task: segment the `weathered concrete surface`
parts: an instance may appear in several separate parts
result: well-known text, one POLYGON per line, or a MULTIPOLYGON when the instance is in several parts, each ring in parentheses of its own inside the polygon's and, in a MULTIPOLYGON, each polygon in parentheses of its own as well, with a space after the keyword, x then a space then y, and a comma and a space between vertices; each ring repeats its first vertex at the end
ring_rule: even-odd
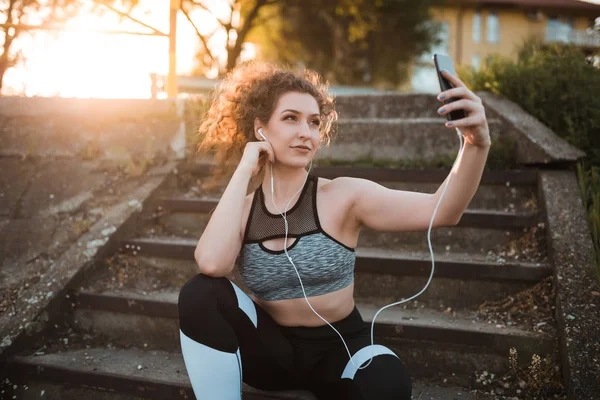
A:
POLYGON ((33 260, 42 254, 54 250, 58 241, 69 233, 83 227, 83 222, 68 218, 80 210, 86 202, 102 192, 109 190, 111 185, 124 178, 115 174, 111 175, 99 169, 101 162, 75 159, 37 159, 31 160, 12 157, 0 158, 0 165, 3 171, 0 192, 3 196, 2 219, 6 217, 3 238, 0 242, 0 267, 14 263, 21 257, 26 263, 33 260))
POLYGON ((2 97, 0 101, 0 228, 0 361, 7 354, 15 340, 32 331, 41 329, 51 307, 69 281, 80 272, 92 265, 112 240, 119 235, 123 223, 140 210, 142 204, 174 169, 181 150, 173 146, 182 134, 182 106, 170 101, 2 97))
MULTIPOLYGON (((348 118, 432 118, 440 118, 437 109, 443 105, 442 101, 437 100, 436 94, 426 94, 404 93, 393 92, 391 93, 378 93, 358 95, 340 95, 336 96, 336 109, 339 115, 340 120, 348 118)), ((501 116, 493 110, 486 111, 487 118, 492 119, 498 118, 501 116)))
MULTIPOLYGON (((170 161, 163 165, 155 167, 142 177, 123 179, 114 185, 114 195, 108 192, 96 193, 94 199, 82 204, 82 208, 76 212, 57 212, 65 218, 55 218, 49 223, 52 230, 50 235, 44 233, 47 226, 34 225, 36 221, 53 218, 36 216, 29 219, 11 220, 8 224, 21 227, 3 237, 3 242, 13 234, 23 238, 29 235, 43 238, 47 243, 52 239, 52 244, 42 249, 33 246, 23 254, 22 249, 11 254, 11 259, 1 267, 0 273, 4 297, 1 304, 0 315, 0 361, 8 352, 12 343, 26 335, 41 330, 48 319, 48 308, 54 300, 60 300, 65 287, 75 276, 84 272, 105 255, 108 247, 124 235, 120 230, 125 222, 142 209, 142 204, 164 180, 167 175, 175 168, 177 161, 170 161), (54 233, 61 227, 65 229, 69 221, 86 221, 83 228, 59 235, 54 233), (33 249, 43 253, 30 260, 33 249), (84 219, 92 215, 91 219, 84 219)), ((8 232, 4 227, 3 233, 8 232)))
POLYGON ((586 212, 583 206, 576 176, 572 171, 540 171, 540 182, 541 204, 546 209, 549 255, 555 268, 554 279, 556 286, 556 318, 559 329, 563 377, 568 389, 569 399, 600 399, 600 296, 596 296, 593 292, 600 292, 600 287, 593 271, 593 247, 591 235, 586 218, 586 212))
POLYGON ((0 133, 2 137, 0 156, 59 156, 66 157, 128 159, 167 157, 174 133, 179 129, 182 112, 173 101, 169 100, 36 98, 4 97, 0 99, 0 133))
MULTIPOLYGON (((369 159, 398 161, 417 160, 431 161, 442 156, 455 158, 460 150, 460 143, 455 130, 445 126, 446 119, 438 116, 437 118, 361 119, 339 120, 338 125, 338 132, 329 146, 322 146, 315 157, 315 160, 328 159, 351 161, 362 159, 369 159)), ((507 134, 503 121, 499 119, 488 119, 492 141, 497 140, 498 136, 507 134)))
POLYGON ((573 162, 585 156, 585 152, 570 144, 565 140, 557 135, 548 127, 525 111, 517 104, 503 97, 490 92, 475 92, 483 101, 488 119, 491 112, 498 114, 516 129, 517 147, 517 162, 524 164, 543 164, 561 162, 573 162))

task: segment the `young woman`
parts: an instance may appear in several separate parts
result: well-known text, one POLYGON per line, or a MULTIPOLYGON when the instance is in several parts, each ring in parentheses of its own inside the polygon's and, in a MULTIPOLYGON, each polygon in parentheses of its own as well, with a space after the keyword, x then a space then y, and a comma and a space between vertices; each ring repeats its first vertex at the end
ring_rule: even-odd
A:
MULTIPOLYGON (((312 160, 321 145, 329 142, 335 133, 335 113, 333 99, 316 73, 309 71, 301 73, 264 63, 247 63, 233 70, 220 85, 199 132, 204 136, 199 150, 214 153, 221 174, 229 167, 233 174, 197 245, 195 256, 200 272, 182 287, 178 301, 181 345, 186 367, 196 398, 205 400, 241 400, 242 381, 259 390, 308 389, 320 399, 398 400, 411 398, 411 377, 399 356, 382 345, 371 345, 370 328, 363 321, 353 299, 355 251, 361 226, 383 231, 427 230, 439 195, 389 189, 369 180, 345 177, 330 180, 311 175, 312 160), (228 278, 239 255, 239 276, 252 295, 247 295, 228 278)), ((433 227, 455 225, 475 192, 486 157, 474 152, 466 164, 469 181, 453 193, 449 187, 436 215, 433 227)), ((480 101, 454 77, 457 88, 446 91, 464 99, 445 106, 447 112, 458 106, 478 118, 477 129, 465 125, 467 144, 485 152, 490 137, 480 101)))

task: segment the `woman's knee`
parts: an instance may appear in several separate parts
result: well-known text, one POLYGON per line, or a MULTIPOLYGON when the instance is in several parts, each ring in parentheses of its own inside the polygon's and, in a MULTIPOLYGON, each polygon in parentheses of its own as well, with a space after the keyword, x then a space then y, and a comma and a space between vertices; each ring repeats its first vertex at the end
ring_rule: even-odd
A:
POLYGON ((227 290, 227 285, 231 286, 228 279, 224 277, 213 277, 199 273, 187 281, 180 290, 178 298, 178 308, 192 306, 196 308, 198 304, 204 304, 205 302, 215 298, 215 294, 224 290, 227 290))
POLYGON ((359 387, 365 399, 394 400, 410 400, 412 393, 412 381, 409 372, 400 358, 387 354, 374 357, 371 364, 366 369, 357 371, 354 380, 355 385, 359 387))
POLYGON ((196 320, 204 316, 214 313, 218 302, 232 302, 235 296, 230 281, 224 277, 213 277, 202 274, 197 274, 185 283, 180 290, 178 297, 178 311, 180 321, 185 321, 191 319, 196 320))

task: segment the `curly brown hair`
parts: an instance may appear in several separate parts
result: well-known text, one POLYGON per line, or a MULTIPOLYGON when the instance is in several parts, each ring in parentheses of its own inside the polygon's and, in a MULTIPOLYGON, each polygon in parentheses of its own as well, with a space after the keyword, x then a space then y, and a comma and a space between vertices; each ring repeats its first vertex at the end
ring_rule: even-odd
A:
MULTIPOLYGON (((242 157, 246 144, 251 141, 257 141, 254 132, 254 122, 257 117, 265 125, 269 120, 281 95, 291 91, 307 93, 313 96, 318 104, 321 118, 320 131, 320 143, 328 145, 337 132, 337 116, 334 97, 329 91, 329 83, 323 81, 317 72, 307 69, 300 71, 270 63, 251 61, 238 66, 228 73, 220 84, 212 93, 212 99, 199 129, 200 142, 198 146, 198 153, 205 155, 213 153, 215 163, 211 173, 213 177, 212 186, 218 180, 232 175, 242 157)), ((261 168, 254 178, 259 178, 264 171, 264 159, 261 168)))

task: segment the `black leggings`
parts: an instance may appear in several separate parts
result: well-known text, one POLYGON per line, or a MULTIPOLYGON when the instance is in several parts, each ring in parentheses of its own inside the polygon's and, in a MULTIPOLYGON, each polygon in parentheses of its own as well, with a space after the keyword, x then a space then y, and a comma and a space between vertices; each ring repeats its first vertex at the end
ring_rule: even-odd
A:
POLYGON ((226 277, 216 278, 198 273, 181 288, 178 303, 181 345, 186 367, 196 398, 211 400, 239 400, 243 382, 256 389, 273 390, 305 389, 310 391, 320 399, 385 400, 411 400, 412 383, 410 375, 399 357, 389 349, 378 345, 371 347, 370 324, 365 324, 357 308, 342 320, 331 323, 344 338, 356 365, 364 366, 371 356, 373 348, 377 350, 369 366, 359 370, 353 369, 346 349, 337 333, 327 324, 316 327, 292 327, 280 326, 257 304, 226 277))

